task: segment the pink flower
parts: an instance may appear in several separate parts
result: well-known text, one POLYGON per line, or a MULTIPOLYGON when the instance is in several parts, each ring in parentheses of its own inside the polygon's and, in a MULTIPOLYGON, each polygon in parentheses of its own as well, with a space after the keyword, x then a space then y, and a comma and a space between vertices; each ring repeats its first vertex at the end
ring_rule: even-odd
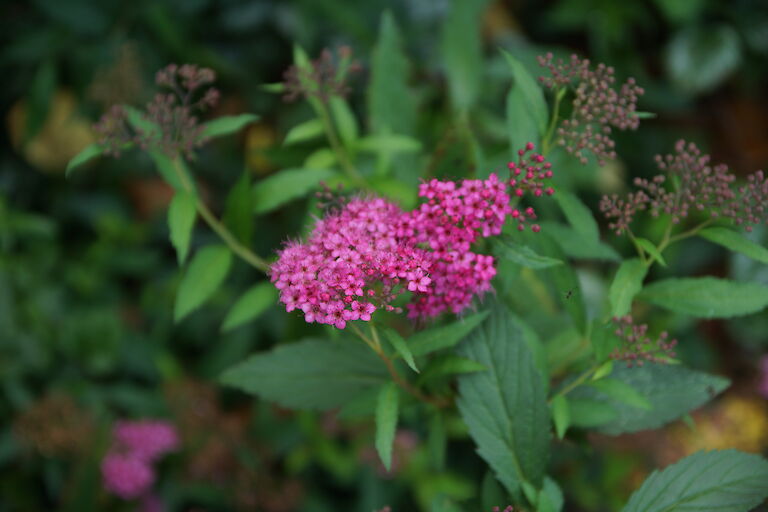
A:
POLYGON ((179 440, 175 428, 171 424, 161 421, 143 420, 145 421, 119 421, 113 429, 113 437, 117 445, 137 458, 151 462, 163 455, 178 448, 179 440))
POLYGON ((107 490, 126 500, 140 497, 148 491, 154 483, 155 475, 151 466, 147 461, 132 454, 113 453, 108 454, 102 461, 101 469, 104 485, 107 490))

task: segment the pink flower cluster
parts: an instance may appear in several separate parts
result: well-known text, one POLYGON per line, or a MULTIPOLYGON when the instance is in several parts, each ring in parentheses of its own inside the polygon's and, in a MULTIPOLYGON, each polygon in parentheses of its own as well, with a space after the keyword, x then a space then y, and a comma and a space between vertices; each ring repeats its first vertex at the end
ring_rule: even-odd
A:
POLYGON ((117 423, 112 431, 113 442, 110 450, 104 458, 101 465, 102 476, 105 488, 114 494, 126 500, 148 496, 155 479, 153 464, 163 455, 178 448, 179 440, 175 428, 166 422, 145 420, 132 422, 122 421, 117 423))
MULTIPOLYGON (((354 199, 320 220, 306 243, 291 242, 281 251, 270 272, 271 279, 280 292, 280 299, 288 312, 301 309, 307 322, 327 324, 343 329, 350 320, 369 321, 376 309, 399 310, 391 304, 397 296, 407 290, 413 293, 408 307, 410 318, 434 317, 445 311, 459 313, 469 306, 474 296, 487 292, 496 273, 493 256, 471 252, 471 246, 479 238, 500 234, 508 216, 516 220, 518 229, 524 230, 527 222, 536 218, 534 208, 514 209, 507 189, 511 186, 515 200, 529 193, 535 196, 554 193, 553 188, 544 186, 544 182, 552 177, 551 165, 539 154, 533 153, 533 144, 518 152, 519 160, 508 164, 510 179, 502 180, 494 173, 485 180, 442 181, 434 179, 420 186, 418 195, 427 201, 408 213, 382 198, 354 199)), ((539 231, 539 225, 531 225, 532 231, 539 231)))

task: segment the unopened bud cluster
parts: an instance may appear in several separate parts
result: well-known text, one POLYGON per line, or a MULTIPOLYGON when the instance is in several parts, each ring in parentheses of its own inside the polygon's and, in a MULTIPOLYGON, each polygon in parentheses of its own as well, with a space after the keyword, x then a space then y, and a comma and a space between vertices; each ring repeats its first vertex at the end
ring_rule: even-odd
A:
POLYGON ((549 70, 550 77, 539 77, 542 84, 556 91, 566 87, 574 92, 573 109, 571 117, 562 122, 557 130, 557 142, 584 164, 588 161, 586 154, 590 152, 597 156, 600 165, 604 165, 605 159, 616 159, 615 143, 611 136, 613 129, 625 130, 629 129, 634 130, 639 126, 639 119, 636 113, 636 107, 639 96, 644 95, 644 90, 636 84, 634 79, 630 78, 618 88, 613 68, 600 63, 593 69, 589 60, 573 55, 567 63, 560 59, 556 61, 551 53, 538 57, 539 64, 549 70))
POLYGON ((284 96, 284 101, 293 101, 302 96, 307 98, 314 97, 325 103, 333 96, 346 96, 350 91, 347 81, 351 72, 359 71, 360 67, 358 63, 352 60, 352 52, 349 47, 343 46, 338 50, 336 58, 329 49, 324 49, 318 59, 310 62, 307 66, 293 65, 286 70, 283 75, 283 82, 286 92, 284 96))
POLYGON ((622 345, 614 349, 610 356, 614 360, 626 361, 628 367, 637 366, 643 366, 645 362, 663 363, 667 362, 667 358, 674 358, 676 354, 673 350, 677 343, 677 339, 669 339, 668 332, 662 332, 655 340, 647 335, 648 326, 644 324, 635 324, 631 315, 611 319, 616 326, 615 335, 622 339, 622 345))
POLYGON ((94 127, 100 143, 106 147, 106 152, 118 156, 122 149, 134 144, 144 149, 157 146, 170 156, 181 154, 188 158, 192 156, 193 151, 207 142, 202 135, 203 128, 196 115, 216 105, 219 98, 219 91, 212 87, 206 87, 214 82, 215 74, 212 70, 191 65, 181 65, 172 64, 157 72, 155 81, 157 85, 167 91, 155 95, 152 101, 147 104, 141 118, 146 124, 144 129, 129 123, 126 110, 120 105, 113 106, 94 127))
POLYGON ((696 212, 712 218, 729 218, 737 225, 744 225, 749 232, 752 225, 764 222, 768 216, 768 181, 761 170, 747 177, 747 184, 741 187, 735 187, 736 177, 725 164, 712 165, 710 156, 702 153, 696 145, 680 140, 675 147, 675 154, 655 157, 658 167, 663 173, 649 179, 636 178, 634 184, 639 189, 623 198, 615 194, 603 197, 599 207, 610 222, 609 227, 619 235, 627 230, 638 211, 648 210, 654 218, 664 214, 671 216, 671 220, 675 225, 696 212))

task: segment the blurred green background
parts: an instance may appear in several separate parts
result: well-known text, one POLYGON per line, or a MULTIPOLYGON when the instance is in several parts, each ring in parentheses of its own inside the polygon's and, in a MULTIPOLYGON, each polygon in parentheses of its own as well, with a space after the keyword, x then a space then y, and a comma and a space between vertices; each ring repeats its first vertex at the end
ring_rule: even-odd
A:
MULTIPOLYGON (((425 418, 407 417, 396 448, 400 463, 392 474, 384 474, 372 450, 370 425, 340 423, 334 416, 286 412, 215 385, 221 371, 251 352, 322 331, 274 306, 254 322, 224 334, 219 325, 236 296, 263 277, 239 262, 213 302, 176 326, 171 315, 179 271, 167 235, 165 212, 171 193, 144 155, 132 151, 118 160, 103 158, 66 180, 63 172, 68 160, 93 139, 91 124, 113 103, 143 104, 152 96, 154 71, 173 61, 214 68, 223 100, 212 116, 254 111, 262 118, 237 136, 218 140, 199 152, 194 169, 215 211, 221 212, 227 192, 246 168, 254 181, 302 162, 317 145, 280 145, 288 129, 309 116, 304 103, 287 103, 259 86, 280 81, 296 42, 316 57, 323 48, 351 47, 363 70, 353 79, 350 100, 364 127, 370 66, 383 11, 391 11, 400 30, 415 105, 408 124, 426 149, 420 160, 403 160, 394 172, 398 181, 413 186, 425 173, 450 177, 468 176, 478 164, 458 138, 446 73, 481 75, 479 99, 470 112, 469 126, 485 151, 486 173, 506 156, 503 104, 511 80, 498 48, 510 51, 538 74, 534 57, 547 51, 574 52, 614 66, 620 79, 633 75, 646 90, 639 108, 659 114, 635 132, 617 134, 619 159, 603 168, 570 166, 564 182, 594 207, 601 193, 621 190, 632 177, 654 175, 653 155, 670 151, 678 137, 693 139, 742 176, 768 165, 768 3, 762 0, 565 0, 561 1, 337 0, 258 1, 254 0, 5 0, 0 6, 0 105, 4 128, 0 156, 0 446, 0 510, 133 510, 101 490, 98 466, 114 418, 170 418, 181 430, 185 449, 162 463, 156 488, 170 510, 371 511, 388 504, 396 511, 414 511, 437 492, 468 500, 479 494, 485 469, 459 424, 450 430, 449 471, 435 474, 426 462, 425 418), (480 44, 483 62, 446 62, 446 46, 480 44), (449 18, 450 10, 462 8, 471 16, 449 18)), ((613 439, 597 437, 560 447, 553 463, 566 494, 567 510, 615 510, 651 468, 697 448, 731 446, 758 452, 768 447, 766 403, 754 395, 758 356, 768 347, 768 321, 763 314, 735 322, 698 323, 658 316, 681 340, 681 354, 688 364, 729 376, 734 390, 701 415, 696 433, 678 425, 652 434, 613 439)), ((768 283, 768 270, 702 243, 681 246, 668 273, 728 275, 768 283)), ((271 256, 285 238, 298 236, 315 208, 310 198, 257 218, 251 235, 253 247, 260 255, 271 256)), ((582 268, 587 283, 604 279, 598 266, 582 268)), ((215 236, 199 225, 194 244, 203 246, 215 236)), ((757 230, 754 239, 765 241, 765 231, 757 230)))

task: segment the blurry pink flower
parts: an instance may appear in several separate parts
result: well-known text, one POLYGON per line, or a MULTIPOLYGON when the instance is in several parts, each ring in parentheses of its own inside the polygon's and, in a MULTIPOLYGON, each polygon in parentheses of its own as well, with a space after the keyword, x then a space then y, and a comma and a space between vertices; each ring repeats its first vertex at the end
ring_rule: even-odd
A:
POLYGON ((113 430, 113 438, 116 444, 137 458, 150 462, 169 452, 174 450, 178 447, 179 441, 175 428, 169 422, 149 420, 141 421, 121 421, 116 424, 113 430))
POLYGON ((154 482, 155 476, 153 469, 148 462, 130 454, 114 453, 108 454, 102 461, 101 470, 105 488, 116 495, 127 500, 137 498, 148 492, 154 482))

